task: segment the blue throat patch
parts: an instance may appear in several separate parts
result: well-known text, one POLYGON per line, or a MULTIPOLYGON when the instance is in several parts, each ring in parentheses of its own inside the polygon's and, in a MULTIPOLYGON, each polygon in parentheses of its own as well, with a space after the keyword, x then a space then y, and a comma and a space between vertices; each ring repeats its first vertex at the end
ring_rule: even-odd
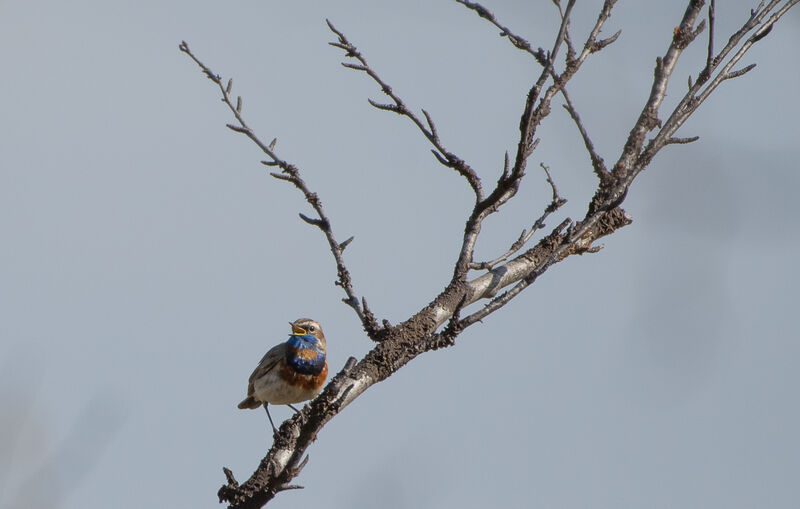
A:
POLYGON ((286 357, 287 364, 297 373, 309 375, 316 375, 320 373, 325 365, 325 355, 321 352, 317 346, 317 339, 313 336, 307 334, 302 336, 296 335, 292 335, 287 342, 288 347, 286 357))

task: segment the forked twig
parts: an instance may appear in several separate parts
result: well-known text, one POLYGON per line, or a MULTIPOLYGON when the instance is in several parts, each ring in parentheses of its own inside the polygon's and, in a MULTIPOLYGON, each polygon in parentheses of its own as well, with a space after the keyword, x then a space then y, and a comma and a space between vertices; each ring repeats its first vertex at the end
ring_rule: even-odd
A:
POLYGON ((557 210, 568 201, 561 197, 558 193, 557 187, 551 177, 548 167, 543 164, 540 164, 546 175, 546 179, 552 190, 552 198, 550 204, 546 207, 544 211, 534 222, 528 230, 523 230, 518 238, 514 242, 507 251, 494 259, 490 261, 480 262, 473 262, 469 267, 474 270, 491 270, 500 263, 504 262, 520 250, 528 243, 535 233, 545 227, 544 222, 548 216, 557 210))
POLYGON ((422 110, 426 122, 424 124, 419 117, 405 105, 403 101, 383 79, 373 70, 359 50, 348 40, 344 33, 335 28, 331 21, 326 19, 329 29, 338 37, 338 42, 332 42, 328 44, 345 51, 345 56, 356 60, 359 64, 341 63, 344 67, 365 73, 380 86, 382 92, 392 100, 392 104, 384 104, 368 99, 369 104, 378 109, 395 113, 410 119, 435 149, 431 151, 435 158, 443 165, 453 169, 465 178, 473 190, 477 201, 483 200, 483 193, 481 181, 477 174, 465 161, 446 149, 439 137, 434 122, 426 110, 422 110))
POLYGON ((339 244, 332 231, 331 223, 324 210, 321 201, 316 193, 311 191, 301 177, 297 167, 278 157, 275 151, 275 139, 268 145, 262 142, 245 121, 242 115, 242 98, 237 96, 235 106, 232 97, 232 78, 224 86, 222 78, 199 60, 192 52, 184 40, 179 46, 180 50, 189 56, 200 68, 207 77, 218 86, 222 94, 222 99, 234 115, 238 124, 227 124, 227 127, 236 132, 244 134, 250 139, 269 157, 269 161, 262 161, 263 165, 281 168, 282 173, 271 173, 272 177, 289 182, 302 192, 306 200, 317 214, 318 218, 310 218, 302 214, 299 215, 305 222, 319 228, 325 236, 336 263, 338 276, 337 285, 343 289, 347 296, 343 301, 355 311, 368 335, 372 338, 376 337, 380 328, 371 311, 362 305, 363 299, 359 299, 354 290, 350 273, 343 260, 343 250, 352 241, 352 237, 339 244))

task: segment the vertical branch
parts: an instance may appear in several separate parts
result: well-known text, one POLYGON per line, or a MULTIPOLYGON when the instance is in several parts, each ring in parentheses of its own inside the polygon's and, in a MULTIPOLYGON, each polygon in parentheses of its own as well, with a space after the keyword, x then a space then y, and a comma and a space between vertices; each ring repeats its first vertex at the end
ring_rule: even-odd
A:
POLYGON ((704 3, 703 0, 690 0, 682 20, 664 57, 657 58, 652 87, 647 101, 627 140, 622 154, 613 171, 620 176, 628 175, 632 170, 633 165, 640 153, 647 133, 659 125, 658 111, 666 95, 667 86, 678 59, 682 52, 704 28, 704 21, 694 30, 694 24, 704 3))

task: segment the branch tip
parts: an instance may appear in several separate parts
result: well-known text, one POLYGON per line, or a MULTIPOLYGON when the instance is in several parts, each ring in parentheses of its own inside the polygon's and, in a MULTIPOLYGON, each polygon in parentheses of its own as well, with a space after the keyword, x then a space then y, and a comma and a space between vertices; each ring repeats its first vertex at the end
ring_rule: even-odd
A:
POLYGON ((688 144, 699 140, 699 136, 695 136, 691 137, 671 137, 666 140, 666 145, 673 144, 688 144))
POLYGON ((302 459, 298 465, 293 468, 295 474, 299 474, 309 461, 310 457, 307 453, 303 459, 302 459))
MULTIPOLYGON (((275 172, 270 172, 270 176, 271 176, 279 180, 282 180, 290 182, 294 182, 294 178, 292 176, 281 173, 275 172)), ((274 165, 272 164, 268 164, 269 166, 274 165)))
POLYGON ((431 148, 431 152, 437 160, 440 163, 445 166, 451 167, 449 166, 451 166, 450 162, 441 155, 437 150, 431 148))
POLYGON ((591 53, 595 53, 614 43, 618 39, 621 34, 622 30, 620 29, 615 33, 611 36, 607 38, 595 41, 592 45, 590 51, 591 53))
POLYGON ((228 487, 235 488, 233 489, 238 488, 239 485, 234 476, 231 470, 226 467, 223 467, 223 472, 226 477, 228 483, 228 487))
POLYGON ((305 222, 310 225, 320 227, 318 228, 324 229, 324 221, 320 219, 308 217, 302 213, 298 213, 299 217, 305 222))
POLYGON ((290 484, 286 484, 288 485, 283 485, 277 488, 276 490, 277 492, 291 490, 295 490, 304 489, 304 486, 300 485, 290 484))
POLYGON ((352 236, 347 239, 339 244, 339 248, 342 252, 354 239, 354 236, 352 236))
POLYGON ((434 141, 438 141, 439 137, 434 123, 431 117, 428 112, 424 109, 421 110, 425 118, 430 130, 430 134, 434 141))
POLYGON ((351 356, 347 360, 342 370, 346 373, 350 372, 357 363, 357 359, 356 358, 351 356))
POLYGON ((341 65, 347 68, 359 71, 366 71, 367 69, 364 65, 354 64, 353 64, 346 62, 342 62, 341 65))
POLYGON ((774 23, 769 23, 758 30, 752 37, 752 42, 756 42, 762 39, 768 35, 772 30, 774 26, 774 23))
POLYGON ((739 70, 727 72, 722 78, 722 80, 734 79, 742 76, 750 71, 756 67, 757 63, 752 63, 743 68, 739 70))
POLYGON ((392 112, 397 113, 401 113, 398 108, 396 104, 391 104, 379 103, 371 99, 367 99, 370 105, 378 109, 392 112))
POLYGON ((233 125, 235 124, 226 124, 226 127, 236 132, 246 134, 249 132, 249 129, 244 127, 233 125))

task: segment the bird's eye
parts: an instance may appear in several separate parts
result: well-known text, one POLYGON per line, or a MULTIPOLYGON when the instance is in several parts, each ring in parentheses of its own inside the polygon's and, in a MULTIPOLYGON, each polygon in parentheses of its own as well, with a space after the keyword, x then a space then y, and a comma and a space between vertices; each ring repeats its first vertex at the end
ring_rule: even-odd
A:
POLYGON ((315 331, 315 326, 311 325, 310 324, 307 328, 309 332, 311 332, 315 331))

